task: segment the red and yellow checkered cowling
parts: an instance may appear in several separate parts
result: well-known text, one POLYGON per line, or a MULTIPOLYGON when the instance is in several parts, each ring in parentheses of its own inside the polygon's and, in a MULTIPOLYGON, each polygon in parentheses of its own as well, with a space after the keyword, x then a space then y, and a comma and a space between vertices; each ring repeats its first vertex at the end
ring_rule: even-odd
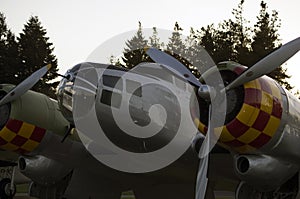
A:
POLYGON ((46 132, 46 130, 42 128, 36 126, 19 120, 13 119, 9 119, 6 125, 1 129, 0 134, 0 148, 4 150, 17 152, 22 154, 31 152, 39 145, 43 138, 46 132))
MULTIPOLYGON (((275 81, 267 77, 262 77, 244 84, 244 101, 242 107, 237 115, 233 120, 222 127, 215 129, 221 131, 219 140, 220 144, 225 145, 238 152, 249 152, 260 148, 269 142, 276 132, 280 124, 283 109, 282 100, 280 89, 275 81)), ((197 118, 196 120, 199 129, 203 134, 208 130, 197 118)), ((236 67, 233 71, 239 74, 245 69, 241 67, 236 67)))

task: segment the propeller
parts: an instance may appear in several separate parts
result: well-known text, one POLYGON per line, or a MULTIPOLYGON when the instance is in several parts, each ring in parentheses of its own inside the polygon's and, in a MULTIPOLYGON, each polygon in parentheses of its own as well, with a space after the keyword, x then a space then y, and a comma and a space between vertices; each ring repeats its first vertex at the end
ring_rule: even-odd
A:
POLYGON ((0 106, 9 102, 13 101, 21 96, 34 86, 39 80, 40 78, 44 76, 51 67, 51 64, 49 64, 45 66, 36 71, 23 81, 15 87, 3 97, 0 101, 0 106))
POLYGON ((299 37, 282 46, 278 49, 268 55, 249 68, 245 71, 237 78, 228 85, 227 85, 225 89, 228 90, 239 86, 271 72, 281 65, 285 62, 300 50, 300 37, 299 37))
MULTIPOLYGON (((195 195, 196 199, 204 199, 206 191, 208 181, 207 174, 208 169, 209 153, 212 145, 211 134, 214 129, 214 121, 210 118, 212 118, 212 107, 210 104, 209 109, 209 115, 208 130, 204 140, 201 148, 199 151, 198 156, 200 160, 197 177, 196 184, 196 193, 195 195)), ((163 64, 165 68, 169 70, 173 73, 180 74, 182 78, 186 79, 187 81, 196 86, 199 87, 198 94, 201 89, 208 89, 208 95, 213 96, 210 95, 212 90, 206 87, 208 85, 202 85, 197 78, 193 75, 189 69, 188 69, 181 63, 176 59, 168 54, 164 52, 154 48, 146 48, 145 50, 146 54, 150 56, 151 59, 158 63, 163 64)), ((207 94, 207 92, 203 92, 203 94, 207 94)))
POLYGON ((154 61, 158 63, 164 64, 164 68, 165 67, 170 71, 175 74, 180 76, 185 79, 189 82, 196 86, 201 87, 202 84, 198 81, 198 80, 192 73, 189 69, 176 59, 170 55, 166 53, 155 48, 146 48, 144 49, 147 55, 154 61), (177 72, 177 73, 175 72, 176 70, 177 72))
MULTIPOLYGON (((253 80, 259 77, 269 73, 281 65, 300 50, 300 37, 287 43, 261 60, 245 71, 225 88, 220 92, 221 94, 228 90, 236 87, 253 80)), ((216 121, 214 120, 218 120, 217 114, 212 114, 212 107, 211 103, 209 106, 208 129, 207 133, 198 154, 200 161, 197 177, 196 186, 196 193, 195 195, 196 199, 204 199, 206 191, 208 180, 207 176, 208 166, 209 152, 215 140, 210 137, 214 135, 215 126, 216 128, 218 126, 216 121), (217 117, 212 119, 212 115, 217 117)), ((166 53, 157 49, 153 48, 146 48, 145 50, 146 54, 150 56, 150 58, 156 62, 163 64, 167 69, 174 73, 174 70, 182 76, 185 79, 192 84, 199 87, 198 90, 198 95, 201 90, 203 86, 198 80, 184 65, 174 58, 166 53)), ((199 78, 205 79, 206 74, 204 73, 203 77, 199 78)), ((210 95, 212 97, 210 89, 207 89, 210 95)), ((216 68, 212 72, 218 69, 216 68)))
POLYGON ((207 133, 200 149, 198 154, 198 158, 200 159, 198 171, 197 175, 196 186, 195 198, 198 199, 204 199, 205 197, 208 181, 207 175, 208 169, 209 154, 211 147, 211 137, 214 130, 214 126, 212 120, 212 107, 210 104, 209 109, 209 113, 208 128, 207 133))

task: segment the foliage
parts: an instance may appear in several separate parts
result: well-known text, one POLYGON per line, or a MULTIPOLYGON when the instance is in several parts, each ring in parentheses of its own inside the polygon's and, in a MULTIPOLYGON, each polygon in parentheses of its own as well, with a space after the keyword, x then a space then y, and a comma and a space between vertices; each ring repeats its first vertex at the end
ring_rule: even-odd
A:
MULTIPOLYGON (((143 51, 144 46, 149 45, 163 50, 177 59, 187 67, 198 77, 200 76, 199 72, 195 68, 195 66, 206 67, 212 65, 206 53, 210 55, 215 63, 231 60, 250 67, 276 49, 281 46, 278 31, 281 26, 277 11, 273 11, 269 14, 266 3, 262 1, 260 5, 261 8, 254 27, 249 27, 249 22, 243 17, 243 10, 244 0, 241 0, 237 8, 232 10, 233 19, 225 20, 216 26, 213 24, 203 27, 199 30, 190 29, 190 34, 184 41, 182 38, 182 29, 176 21, 171 37, 167 44, 159 43, 156 28, 153 28, 153 35, 149 38, 150 42, 147 41, 143 35, 140 21, 138 31, 134 37, 126 42, 127 47, 124 51, 124 56, 123 60, 126 64, 125 66, 129 68, 136 66, 139 62, 152 61, 143 51), (205 61, 199 59, 199 57, 206 57, 205 61), (204 48, 206 52, 202 49, 204 48)), ((286 80, 290 77, 286 74, 286 70, 281 66, 268 75, 276 80, 289 90, 293 87, 286 80)))
MULTIPOLYGON (((249 65, 252 65, 261 59, 281 46, 279 42, 279 36, 278 31, 280 27, 280 22, 278 16, 278 12, 273 10, 271 16, 267 11, 267 5, 262 0, 261 4, 261 8, 259 16, 257 18, 258 20, 254 28, 254 34, 253 41, 251 45, 252 49, 250 55, 251 59, 249 65)), ((281 84, 285 86, 285 88, 289 90, 293 88, 286 80, 291 77, 286 74, 286 70, 281 66, 270 73, 269 76, 277 80, 281 84)))
POLYGON ((20 65, 20 60, 18 54, 18 45, 15 38, 14 34, 9 30, 7 26, 5 17, 3 13, 0 13, 0 69, 1 67, 0 76, 0 83, 8 83, 17 84, 18 82, 18 72, 20 65))
POLYGON ((149 46, 154 47, 152 48, 162 49, 164 47, 164 43, 162 42, 160 42, 160 38, 158 36, 157 28, 155 27, 153 27, 153 33, 152 35, 149 39, 149 46))
POLYGON ((51 72, 46 74, 34 87, 33 89, 55 98, 55 89, 58 83, 58 82, 53 81, 57 76, 56 72, 58 71, 57 66, 57 61, 53 54, 53 44, 48 41, 49 39, 46 35, 46 30, 41 25, 37 16, 31 17, 25 26, 23 31, 17 39, 13 33, 8 29, 5 17, 3 13, 0 13, 0 66, 1 70, 0 75, 0 84, 8 83, 17 85, 37 70, 48 63, 52 64, 51 72))
POLYGON ((138 64, 142 62, 146 62, 151 60, 146 54, 144 50, 145 47, 147 46, 148 40, 146 40, 142 32, 142 27, 141 22, 139 22, 139 26, 137 31, 135 35, 131 38, 133 39, 127 41, 126 44, 127 48, 124 49, 124 53, 122 60, 124 62, 123 66, 128 68, 132 68, 136 66, 138 64))
MULTIPOLYGON (((212 57, 216 63, 227 60, 231 60, 250 67, 270 53, 277 49, 281 45, 278 32, 281 24, 277 12, 273 10, 271 16, 268 12, 266 3, 262 1, 260 5, 261 9, 257 17, 257 21, 253 28, 247 27, 248 21, 243 16, 243 6, 244 0, 241 0, 237 9, 233 9, 234 20, 224 20, 217 29, 213 24, 201 29, 197 36, 200 42, 212 57)), ((286 80, 291 77, 286 74, 286 70, 280 66, 268 75, 276 80, 288 90, 292 89, 292 86, 286 80)))
POLYGON ((57 60, 53 53, 53 44, 49 42, 49 38, 46 36, 47 32, 42 26, 37 16, 32 16, 29 20, 25 25, 23 31, 18 38, 19 50, 19 55, 22 62, 22 72, 19 77, 21 81, 26 78, 31 74, 43 66, 51 63, 52 66, 50 70, 33 88, 33 90, 46 94, 52 97, 55 97, 55 89, 59 82, 51 82, 49 81, 56 79, 58 70, 57 65, 57 60))
POLYGON ((47 32, 42 26, 37 16, 32 16, 25 25, 23 31, 17 39, 13 33, 8 29, 5 17, 3 13, 0 13, 0 66, 1 70, 0 77, 0 83, 8 83, 17 85, 37 70, 47 64, 51 63, 52 67, 48 73, 33 87, 33 90, 43 93, 55 99, 55 89, 58 83, 55 79, 57 76, 57 60, 53 53, 53 44, 49 42, 49 38, 46 36, 47 32))

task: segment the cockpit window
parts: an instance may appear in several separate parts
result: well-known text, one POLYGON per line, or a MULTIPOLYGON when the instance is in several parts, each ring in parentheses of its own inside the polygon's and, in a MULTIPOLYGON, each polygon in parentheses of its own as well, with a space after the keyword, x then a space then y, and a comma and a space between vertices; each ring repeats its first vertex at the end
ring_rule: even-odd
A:
POLYGON ((103 90, 102 93, 100 100, 100 102, 109 106, 115 107, 116 108, 120 108, 122 98, 121 94, 107 90, 103 90))
POLYGON ((106 86, 113 88, 115 88, 119 90, 122 90, 123 88, 123 83, 121 77, 108 75, 103 75, 103 85, 106 86))
POLYGON ((135 81, 128 79, 126 79, 126 89, 127 93, 129 93, 139 97, 142 97, 142 87, 140 82, 135 81))

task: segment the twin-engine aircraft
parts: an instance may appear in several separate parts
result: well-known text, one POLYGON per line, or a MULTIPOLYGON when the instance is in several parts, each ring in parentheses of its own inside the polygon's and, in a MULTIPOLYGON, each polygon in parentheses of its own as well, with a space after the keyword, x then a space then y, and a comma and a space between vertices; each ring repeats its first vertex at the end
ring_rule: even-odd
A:
MULTIPOLYGON (((132 190, 136 199, 165 198, 179 199, 186 198, 214 198, 214 186, 221 180, 238 183, 235 195, 236 199, 273 198, 300 198, 299 190, 300 142, 300 101, 266 75, 282 64, 300 50, 300 37, 281 47, 251 67, 247 68, 235 62, 222 62, 210 68, 198 79, 184 66, 168 54, 154 48, 148 48, 144 51, 157 63, 144 63, 137 65, 135 70, 129 70, 115 66, 95 63, 82 63, 69 70, 59 85, 57 101, 29 89, 50 69, 50 65, 41 68, 17 86, 7 85, 0 85, 0 148, 8 153, 18 153, 18 159, 4 160, 2 165, 18 165, 19 170, 32 181, 28 195, 40 198, 90 199, 94 198, 119 199, 123 191, 132 190), (172 151, 162 150, 165 146, 171 146, 172 151), (120 148, 127 153, 117 153, 120 148), (168 159, 172 156, 177 157, 172 161, 168 159), (96 130, 97 124, 101 131, 96 130), (187 143, 187 147, 181 147, 187 143), (171 141, 176 138, 176 142, 171 141)), ((10 182, 0 182, 0 198, 11 198, 14 193, 10 182)))

